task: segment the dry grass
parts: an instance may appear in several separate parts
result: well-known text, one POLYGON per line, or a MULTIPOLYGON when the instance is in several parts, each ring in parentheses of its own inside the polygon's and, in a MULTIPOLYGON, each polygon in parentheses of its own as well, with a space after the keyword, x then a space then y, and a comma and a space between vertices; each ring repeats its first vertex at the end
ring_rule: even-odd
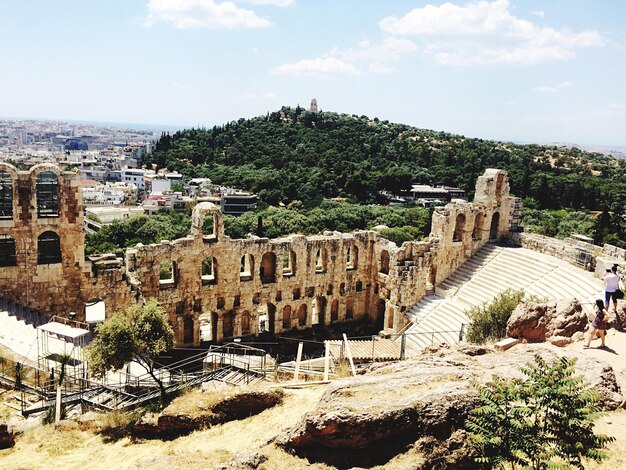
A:
MULTIPOLYGON (((106 469, 164 469, 213 468, 234 458, 239 453, 258 451, 268 456, 268 460, 262 467, 266 469, 307 468, 323 470, 331 467, 320 465, 307 466, 307 461, 290 455, 268 443, 280 430, 296 423, 305 412, 314 409, 326 387, 320 386, 286 392, 283 404, 251 417, 202 430, 174 440, 165 442, 150 440, 133 443, 128 437, 111 443, 105 443, 102 437, 85 428, 80 430, 77 426, 65 426, 57 430, 52 426, 41 426, 30 430, 18 438, 15 448, 0 452, 0 468, 50 469, 50 457, 54 457, 54 465, 65 470, 81 470, 88 466, 91 470, 106 469)), ((121 424, 125 418, 121 416, 104 418, 112 423, 121 424)), ((190 400, 195 392, 189 392, 190 400)))
POLYGON ((595 432, 605 434, 614 437, 615 441, 609 444, 606 450, 609 456, 608 460, 600 462, 589 461, 585 462, 585 469, 594 470, 607 469, 605 470, 626 469, 626 410, 621 410, 610 413, 596 421, 595 432))

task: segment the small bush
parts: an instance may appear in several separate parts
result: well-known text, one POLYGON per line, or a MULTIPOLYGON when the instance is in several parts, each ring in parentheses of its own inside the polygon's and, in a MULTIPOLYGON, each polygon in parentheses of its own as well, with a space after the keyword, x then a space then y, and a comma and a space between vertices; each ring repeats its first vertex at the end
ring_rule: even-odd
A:
POLYGON ((481 305, 473 307, 465 312, 471 322, 466 337, 468 341, 475 343, 482 344, 490 340, 498 340, 502 338, 506 335, 506 330, 507 322, 514 310, 524 297, 524 290, 518 290, 508 289, 495 297, 490 304, 484 303, 481 305))
POLYGON ((496 378, 494 382, 485 386, 476 385, 481 399, 481 405, 474 410, 466 422, 466 428, 471 432, 474 446, 479 455, 475 461, 491 468, 522 468, 538 469, 574 468, 583 469, 583 457, 599 461, 607 458, 602 449, 615 438, 600 434, 595 434, 593 420, 599 416, 598 395, 595 389, 588 388, 582 377, 574 375, 575 358, 561 358, 549 363, 536 354, 534 363, 520 368, 527 379, 510 379, 496 378))

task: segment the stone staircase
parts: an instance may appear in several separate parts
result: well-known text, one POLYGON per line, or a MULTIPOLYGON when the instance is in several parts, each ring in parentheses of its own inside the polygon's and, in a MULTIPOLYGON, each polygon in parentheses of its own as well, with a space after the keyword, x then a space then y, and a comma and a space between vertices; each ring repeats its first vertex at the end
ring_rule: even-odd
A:
POLYGON ((37 335, 36 328, 41 325, 47 322, 46 318, 40 313, 15 303, 5 298, 0 298, 0 343, 22 357, 37 361, 37 335))
POLYGON ((406 341, 405 356, 416 356, 426 346, 439 342, 456 343, 469 322, 465 312, 472 307, 492 300, 497 295, 508 288, 522 289, 529 295, 534 295, 542 299, 555 300, 575 297, 582 303, 584 311, 589 315, 593 315, 593 303, 596 298, 603 298, 603 282, 587 272, 559 259, 523 248, 506 247, 488 244, 465 263, 451 276, 436 288, 435 295, 426 296, 406 314, 413 323, 406 331, 406 341))

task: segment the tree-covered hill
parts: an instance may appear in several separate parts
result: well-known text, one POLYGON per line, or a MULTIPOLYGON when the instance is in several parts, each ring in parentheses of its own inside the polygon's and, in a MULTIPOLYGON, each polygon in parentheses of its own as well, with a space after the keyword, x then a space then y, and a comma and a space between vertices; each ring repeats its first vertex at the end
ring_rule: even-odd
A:
POLYGON ((626 160, 573 148, 536 145, 524 145, 479 139, 422 129, 368 117, 327 112, 313 113, 300 108, 283 108, 279 111, 251 119, 242 119, 209 129, 191 129, 163 135, 146 163, 179 171, 188 176, 209 177, 216 183, 254 191, 268 205, 301 201, 305 210, 319 207, 322 198, 343 196, 355 203, 373 202, 378 190, 402 191, 409 188, 412 183, 442 183, 463 188, 472 198, 476 180, 487 168, 503 168, 509 172, 512 193, 525 199, 525 224, 546 235, 562 235, 573 229, 594 237, 597 243, 610 243, 626 247, 626 160))
POLYGON ((597 210, 622 208, 626 202, 626 161, 573 148, 513 144, 466 137, 416 128, 365 117, 327 112, 313 113, 300 108, 283 108, 279 111, 251 119, 242 119, 209 129, 191 129, 163 135, 148 162, 193 176, 208 176, 215 182, 255 191, 269 205, 299 200, 309 207, 314 206, 324 197, 347 196, 363 202, 370 198, 373 190, 391 190, 408 189, 412 182, 431 183, 440 182, 465 189, 471 195, 477 177, 488 167, 505 168, 510 174, 512 194, 522 197, 533 197, 541 209, 567 208, 597 210))

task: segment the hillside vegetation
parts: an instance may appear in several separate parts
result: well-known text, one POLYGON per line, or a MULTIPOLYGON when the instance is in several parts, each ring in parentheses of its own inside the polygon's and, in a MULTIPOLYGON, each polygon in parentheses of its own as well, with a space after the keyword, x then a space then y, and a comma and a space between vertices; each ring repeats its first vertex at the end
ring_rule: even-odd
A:
MULTIPOLYGON (((603 211, 601 225, 588 230, 598 243, 609 242, 625 246, 626 230, 623 216, 626 203, 626 161, 573 148, 513 144, 466 137, 351 115, 328 112, 312 113, 300 108, 284 107, 278 111, 250 119, 242 119, 208 129, 189 129, 162 135, 147 163, 179 171, 188 176, 209 177, 216 183, 247 189, 258 194, 262 202, 271 205, 301 201, 305 208, 317 207, 323 198, 346 197, 356 203, 374 202, 377 190, 403 191, 410 188, 411 183, 442 183, 463 188, 472 197, 476 179, 487 168, 504 168, 509 174, 512 194, 524 198, 527 206, 540 210, 603 211)), ((533 224, 546 234, 559 232, 552 220, 537 224, 537 216, 532 214, 533 224)))

